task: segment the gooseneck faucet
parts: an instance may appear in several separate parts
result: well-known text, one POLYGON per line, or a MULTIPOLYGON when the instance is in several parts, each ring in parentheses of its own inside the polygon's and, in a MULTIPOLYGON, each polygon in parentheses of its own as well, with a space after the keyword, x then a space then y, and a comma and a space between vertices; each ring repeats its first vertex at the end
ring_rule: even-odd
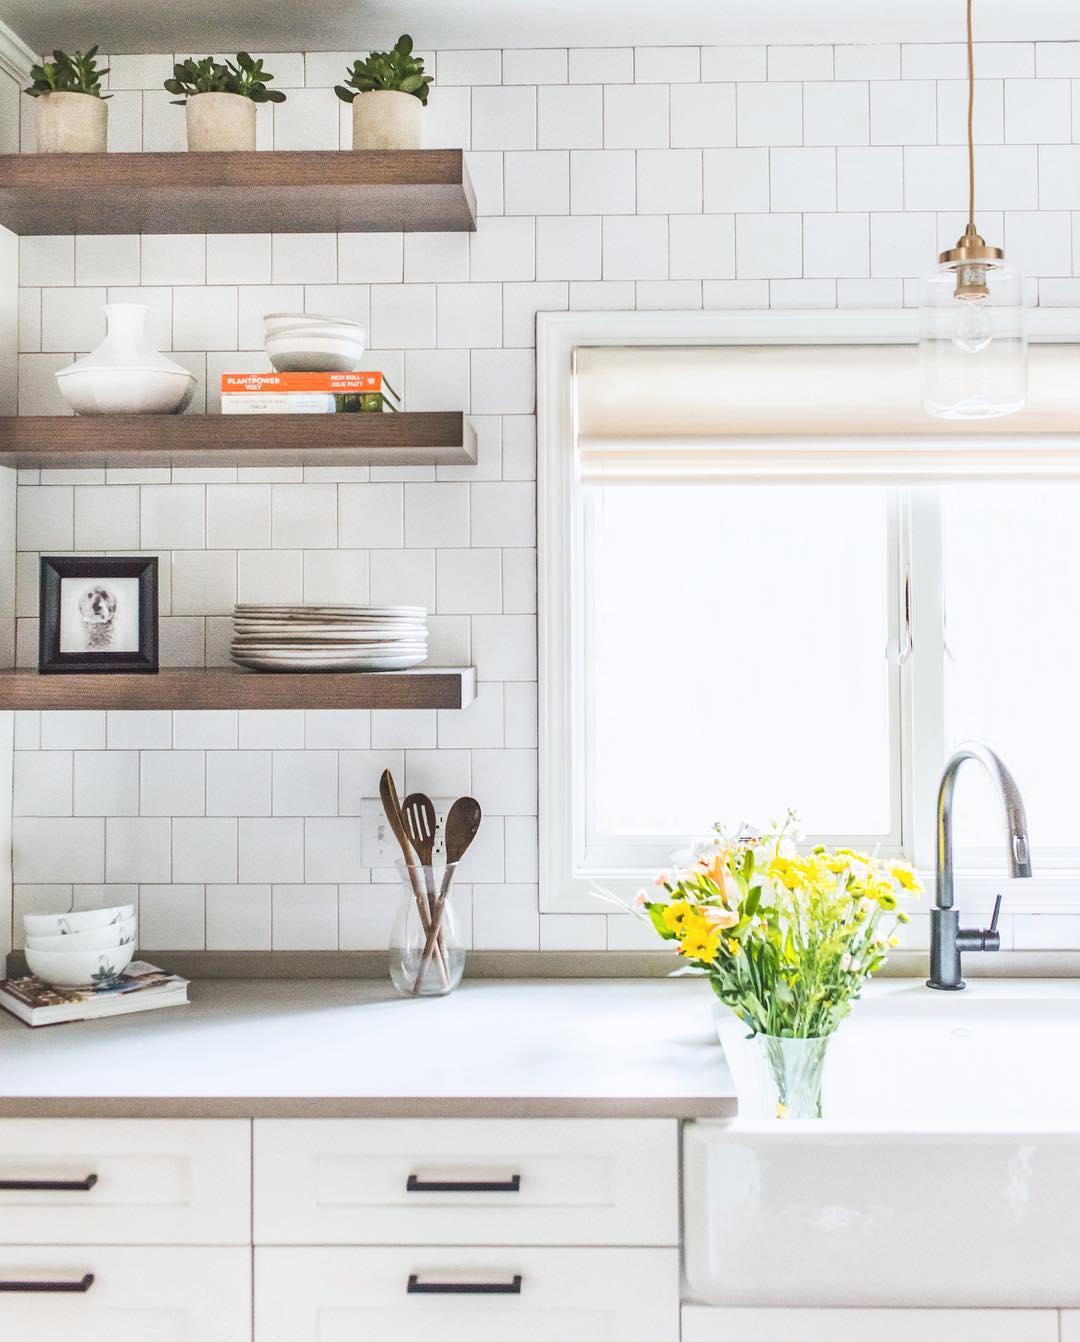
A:
POLYGON ((937 809, 935 902, 930 912, 931 926, 930 976, 926 985, 939 990, 959 990, 965 987, 962 977, 961 952, 966 951, 998 951, 1001 945, 997 926, 1002 897, 997 895, 991 925, 985 929, 959 927, 959 912, 954 906, 953 830, 953 806, 956 780, 961 765, 968 759, 980 762, 993 780, 1003 803, 1008 840, 1007 861, 1012 878, 1031 878, 1030 850, 1024 806, 1016 783, 1001 759, 991 749, 979 742, 969 742, 961 746, 945 765, 938 792, 937 809))

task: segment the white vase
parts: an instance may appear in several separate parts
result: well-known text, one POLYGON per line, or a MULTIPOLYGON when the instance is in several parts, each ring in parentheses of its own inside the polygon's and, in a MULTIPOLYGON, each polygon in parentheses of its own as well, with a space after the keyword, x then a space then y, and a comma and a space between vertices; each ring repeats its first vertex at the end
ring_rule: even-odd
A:
POLYGON ((107 147, 107 125, 108 105, 102 98, 84 93, 63 91, 44 94, 35 99, 36 113, 37 150, 41 153, 104 153, 107 147))
POLYGON ((190 96, 186 102, 187 136, 188 150, 193 152, 252 151, 256 149, 256 105, 251 99, 239 94, 223 92, 209 92, 190 96))
POLYGON ((107 331, 105 340, 89 355, 56 373, 59 389, 77 414, 169 414, 182 412, 190 403, 196 380, 194 374, 157 351, 147 336, 145 328, 148 309, 145 305, 132 303, 105 304, 107 331))
POLYGON ((421 148, 423 103, 412 94, 391 90, 375 90, 357 94, 352 103, 353 129, 353 149, 414 150, 421 148))

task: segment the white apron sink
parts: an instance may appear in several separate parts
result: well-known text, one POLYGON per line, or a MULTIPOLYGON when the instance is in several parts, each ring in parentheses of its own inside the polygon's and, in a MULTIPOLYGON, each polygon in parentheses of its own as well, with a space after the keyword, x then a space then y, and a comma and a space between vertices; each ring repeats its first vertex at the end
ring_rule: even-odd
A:
MULTIPOLYGON (((1067 981, 977 981, 955 995, 896 979, 875 984, 830 1047, 823 1120, 798 1122, 738 1120, 688 1124, 684 1149, 686 1275, 692 1300, 722 1306, 1033 1308, 1080 1306, 1080 984, 1067 981)), ((724 1029, 725 1045, 738 1079, 743 1030, 724 1029)))

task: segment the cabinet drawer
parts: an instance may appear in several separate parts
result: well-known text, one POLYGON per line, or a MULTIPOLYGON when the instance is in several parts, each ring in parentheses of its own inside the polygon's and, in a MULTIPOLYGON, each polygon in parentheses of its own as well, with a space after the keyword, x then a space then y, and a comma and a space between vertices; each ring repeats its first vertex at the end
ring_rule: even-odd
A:
POLYGON ((247 1121, 187 1120, 11 1120, 0 1121, 0 1244, 154 1244, 241 1244, 250 1242, 250 1125, 247 1121))
POLYGON ((432 1342, 554 1342, 678 1342, 679 1253, 675 1249, 415 1248, 272 1248, 255 1250, 255 1333, 260 1342, 432 1342))
POLYGON ((255 1242, 279 1244, 595 1244, 677 1245, 678 1241, 678 1135, 675 1121, 431 1120, 268 1120, 255 1122, 255 1242))
POLYGON ((0 1337, 58 1342, 77 1338, 79 1342, 116 1342, 121 1338, 143 1342, 251 1342, 251 1251, 240 1248, 20 1247, 0 1247, 0 1337), (55 1290, 56 1286, 86 1285, 85 1290, 55 1290), (50 1291, 40 1290, 45 1283, 55 1287, 50 1291), (3 1289, 18 1284, 21 1290, 3 1289))
POLYGON ((1054 1310, 881 1309, 715 1308, 689 1306, 683 1309, 682 1342, 867 1342, 924 1342, 928 1339, 948 1338, 952 1342, 1058 1342, 1058 1318, 1054 1310))

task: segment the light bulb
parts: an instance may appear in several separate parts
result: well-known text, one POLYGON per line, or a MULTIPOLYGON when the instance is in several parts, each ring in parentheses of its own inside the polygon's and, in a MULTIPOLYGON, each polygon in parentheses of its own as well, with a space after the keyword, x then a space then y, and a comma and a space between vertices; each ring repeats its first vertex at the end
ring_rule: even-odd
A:
POLYGON ((961 301, 961 310, 954 319, 953 330, 953 342, 961 349, 968 353, 977 354, 990 344, 994 334, 993 321, 983 301, 967 299, 961 301))

